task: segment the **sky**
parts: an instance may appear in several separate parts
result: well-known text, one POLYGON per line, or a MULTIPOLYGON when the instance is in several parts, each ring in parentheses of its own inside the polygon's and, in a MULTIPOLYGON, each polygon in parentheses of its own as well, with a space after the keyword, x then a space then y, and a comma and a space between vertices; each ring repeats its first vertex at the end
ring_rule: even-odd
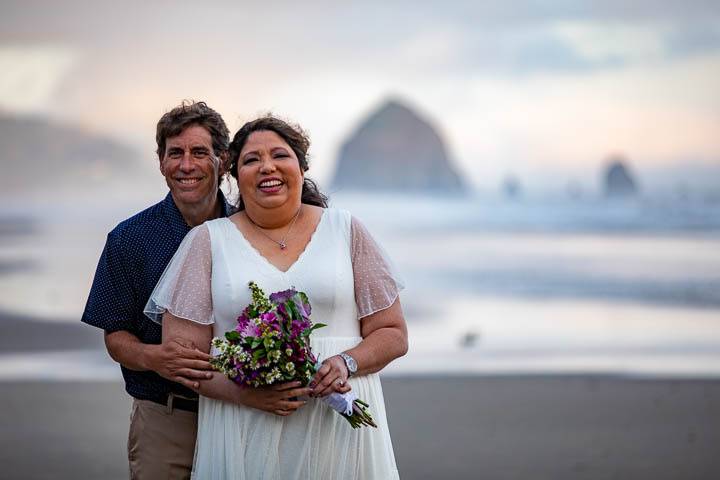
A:
POLYGON ((480 2, 476 1, 254 2, 222 1, 191 2, 156 0, 109 2, 11 0, 0 2, 0 109, 14 114, 46 116, 114 137, 135 146, 152 163, 155 124, 161 115, 184 99, 205 100, 223 115, 232 131, 259 114, 270 111, 300 123, 312 135, 312 176, 328 184, 340 145, 368 115, 390 97, 403 100, 439 131, 460 174, 478 190, 495 188, 508 175, 517 176, 524 185, 562 190, 570 181, 593 188, 609 155, 622 153, 645 183, 670 188, 676 182, 695 188, 720 190, 720 176, 707 175, 720 169, 720 5, 709 1, 551 1, 480 2))

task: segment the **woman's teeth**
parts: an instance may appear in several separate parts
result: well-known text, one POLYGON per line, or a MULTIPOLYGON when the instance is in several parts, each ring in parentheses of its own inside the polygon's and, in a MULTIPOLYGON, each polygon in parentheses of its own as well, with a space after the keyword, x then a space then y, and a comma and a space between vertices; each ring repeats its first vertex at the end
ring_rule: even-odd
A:
POLYGON ((261 188, 270 188, 282 185, 282 182, 278 181, 266 181, 268 182, 263 182, 258 186, 261 188))

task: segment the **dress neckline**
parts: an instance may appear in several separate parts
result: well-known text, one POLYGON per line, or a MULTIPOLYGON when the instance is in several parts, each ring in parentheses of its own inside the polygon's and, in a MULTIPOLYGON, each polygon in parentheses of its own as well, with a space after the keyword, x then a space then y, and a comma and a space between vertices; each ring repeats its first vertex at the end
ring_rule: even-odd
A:
POLYGON ((292 264, 285 270, 280 269, 263 255, 260 252, 245 236, 235 223, 228 217, 221 218, 222 220, 227 222, 231 228, 242 240, 247 247, 263 262, 271 268, 279 273, 286 274, 295 268, 302 260, 310 249, 316 236, 325 220, 327 208, 323 208, 321 214, 320 219, 317 224, 304 248, 292 264))

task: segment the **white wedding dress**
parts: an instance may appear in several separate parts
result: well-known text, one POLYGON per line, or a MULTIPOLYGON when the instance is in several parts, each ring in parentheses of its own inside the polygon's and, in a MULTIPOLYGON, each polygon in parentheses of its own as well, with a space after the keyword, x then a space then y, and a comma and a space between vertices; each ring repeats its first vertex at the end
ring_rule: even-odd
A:
MULTIPOLYGON (((223 218, 207 222, 189 233, 160 280, 146 308, 147 315, 157 321, 166 310, 179 317, 202 323, 213 323, 213 336, 221 336, 236 326, 238 315, 251 300, 248 282, 253 280, 268 294, 292 287, 307 294, 311 304, 313 322, 329 325, 314 332, 311 339, 313 351, 322 360, 359 344, 362 318, 393 304, 402 286, 388 258, 360 223, 344 210, 325 209, 313 236, 298 260, 284 273, 259 254, 230 220, 223 218)), ((349 383, 360 398, 370 404, 370 411, 379 428, 352 429, 345 419, 316 398, 290 416, 282 417, 251 408, 202 397, 200 401, 193 479, 399 479, 388 427, 381 383, 377 374, 350 377, 349 383)))

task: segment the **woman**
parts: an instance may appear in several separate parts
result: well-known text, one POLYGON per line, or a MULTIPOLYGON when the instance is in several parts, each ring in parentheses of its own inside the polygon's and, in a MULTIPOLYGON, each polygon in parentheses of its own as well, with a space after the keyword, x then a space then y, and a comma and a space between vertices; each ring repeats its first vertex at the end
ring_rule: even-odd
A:
POLYGON ((344 211, 329 208, 313 182, 305 178, 309 140, 303 131, 269 115, 243 125, 230 145, 230 170, 240 189, 239 212, 230 217, 208 222, 190 231, 152 295, 146 310, 151 317, 162 314, 163 342, 180 337, 210 351, 210 339, 232 329, 241 310, 251 301, 248 282, 253 279, 267 294, 293 287, 307 293, 313 309, 312 320, 329 325, 313 333, 312 349, 325 362, 306 389, 297 382, 264 389, 241 388, 217 372, 211 380, 199 382, 200 401, 197 442, 193 474, 196 478, 299 478, 398 478, 377 371, 407 351, 407 332, 398 297, 400 286, 386 257, 361 224, 344 211), (369 403, 378 428, 351 429, 347 421, 320 401, 297 399, 303 395, 322 396, 351 389, 369 403))

